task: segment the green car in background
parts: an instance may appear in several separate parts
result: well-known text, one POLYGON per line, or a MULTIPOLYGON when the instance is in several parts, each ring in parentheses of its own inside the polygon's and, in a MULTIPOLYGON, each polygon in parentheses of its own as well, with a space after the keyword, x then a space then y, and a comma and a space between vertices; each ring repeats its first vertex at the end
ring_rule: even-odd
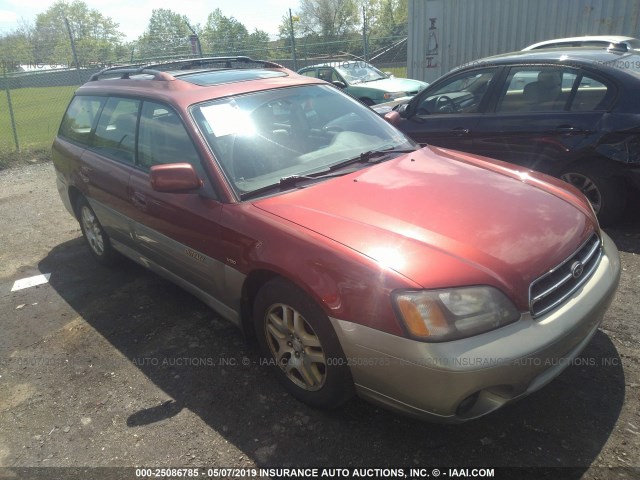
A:
POLYGON ((426 87, 428 84, 424 82, 405 78, 397 78, 387 75, 371 65, 363 61, 342 61, 315 65, 303 68, 297 72, 302 75, 322 79, 343 89, 352 96, 357 98, 367 105, 372 105, 391 101, 399 98, 413 96, 426 87))

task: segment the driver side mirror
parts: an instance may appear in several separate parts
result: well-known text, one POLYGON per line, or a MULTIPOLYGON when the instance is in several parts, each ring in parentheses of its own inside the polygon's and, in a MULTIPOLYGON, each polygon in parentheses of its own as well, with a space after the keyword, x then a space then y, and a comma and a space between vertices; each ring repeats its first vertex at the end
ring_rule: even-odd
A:
POLYGON ((347 88, 346 87, 347 85, 343 82, 338 80, 335 80, 331 82, 333 85, 341 89, 347 88))
POLYGON ((398 126, 400 123, 401 118, 400 114, 396 111, 393 111, 386 113, 383 118, 389 123, 394 126, 398 126))
POLYGON ((175 163, 175 164, 153 165, 150 170, 150 180, 151 186, 155 191, 169 193, 185 193, 196 190, 203 186, 203 181, 201 180, 191 164, 187 163, 175 163))

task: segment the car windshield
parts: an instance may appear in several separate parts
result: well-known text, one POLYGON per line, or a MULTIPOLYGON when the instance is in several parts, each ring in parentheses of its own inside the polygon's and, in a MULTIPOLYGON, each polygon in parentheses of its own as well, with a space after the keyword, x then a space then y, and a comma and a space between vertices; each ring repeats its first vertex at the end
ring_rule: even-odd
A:
POLYGON ((353 62, 344 62, 335 67, 341 76, 350 84, 364 83, 387 78, 385 74, 371 65, 360 61, 353 62))
POLYGON ((327 85, 310 85, 270 90, 217 100, 193 106, 191 112, 233 188, 242 199, 250 193, 281 185, 281 179, 294 176, 306 176, 328 171, 334 176, 337 167, 349 160, 369 157, 371 152, 382 150, 390 152, 415 148, 415 143, 367 108, 339 90, 327 85))

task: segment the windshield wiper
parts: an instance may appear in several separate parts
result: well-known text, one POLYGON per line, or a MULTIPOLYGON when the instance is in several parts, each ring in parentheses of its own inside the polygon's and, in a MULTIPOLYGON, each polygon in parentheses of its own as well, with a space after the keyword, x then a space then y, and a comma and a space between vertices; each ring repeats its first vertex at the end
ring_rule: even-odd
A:
POLYGON ((316 180, 329 178, 336 177, 344 175, 349 172, 334 173, 329 169, 309 175, 296 175, 296 174, 280 178, 279 185, 280 187, 293 186, 297 185, 300 181, 307 180, 316 180))
POLYGON ((391 154, 411 153, 417 150, 415 148, 407 149, 397 149, 394 147, 390 147, 390 148, 374 150, 363 152, 358 156, 333 165, 329 169, 330 171, 334 171, 356 163, 378 163, 384 159, 378 157, 384 157, 391 154))
POLYGON ((345 175, 350 172, 345 172, 335 173, 329 170, 324 170, 315 174, 307 175, 293 175, 282 177, 278 183, 268 185, 249 192, 240 194, 240 198, 244 200, 245 199, 260 195, 264 193, 278 189, 281 191, 286 188, 297 186, 300 182, 304 181, 321 180, 345 175))
POLYGON ((410 153, 416 151, 416 148, 408 149, 397 149, 391 146, 390 148, 367 151, 362 153, 356 157, 352 158, 331 166, 327 169, 308 175, 293 175, 282 177, 278 183, 267 185, 258 189, 240 194, 240 198, 243 200, 258 196, 271 191, 279 189, 281 191, 289 187, 297 186, 300 182, 305 181, 321 180, 345 175, 352 172, 352 170, 343 171, 338 173, 336 171, 357 163, 377 163, 383 160, 383 157, 392 154, 410 153))

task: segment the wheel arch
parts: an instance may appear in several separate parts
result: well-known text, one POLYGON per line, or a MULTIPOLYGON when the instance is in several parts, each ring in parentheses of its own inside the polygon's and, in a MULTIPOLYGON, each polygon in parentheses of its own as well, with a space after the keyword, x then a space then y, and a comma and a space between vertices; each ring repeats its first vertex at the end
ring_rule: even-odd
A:
POLYGON ((621 163, 615 160, 593 153, 594 154, 578 157, 563 165, 554 172, 554 176, 558 176, 573 169, 587 169, 607 177, 623 180, 625 179, 624 170, 621 163))
POLYGON ((77 207, 78 199, 83 196, 82 192, 75 186, 70 186, 68 190, 68 195, 71 206, 75 214, 76 219, 79 219, 79 213, 77 207))
MULTIPOLYGON (((290 283, 307 294, 309 298, 315 302, 325 315, 329 316, 329 308, 325 301, 312 289, 304 282, 282 273, 276 269, 265 267, 261 267, 249 273, 245 279, 242 286, 240 308, 240 319, 242 331, 247 338, 255 337, 253 325, 253 308, 256 297, 261 288, 266 284, 274 279, 278 278, 290 283)), ((319 272, 311 273, 304 278, 316 278, 319 272)), ((334 292, 325 291, 322 293, 328 295, 337 294, 337 286, 334 292)), ((318 283, 326 285, 326 282, 320 281, 318 283)))
MULTIPOLYGON (((591 201, 597 214, 599 222, 602 226, 608 226, 616 223, 624 212, 629 192, 629 185, 628 180, 624 174, 625 170, 620 162, 599 156, 591 156, 577 159, 563 167, 557 176, 566 181, 565 174, 575 174, 583 176, 588 179, 585 185, 592 194, 595 192, 598 208, 594 203, 594 199, 585 191, 581 192, 591 201)), ((579 185, 573 185, 582 190, 579 185)))
POLYGON ((255 335, 253 325, 253 308, 255 299, 260 289, 268 282, 275 278, 283 276, 273 270, 263 269, 259 269, 250 272, 243 282, 241 294, 240 315, 241 328, 245 336, 249 339, 255 340, 255 335))

